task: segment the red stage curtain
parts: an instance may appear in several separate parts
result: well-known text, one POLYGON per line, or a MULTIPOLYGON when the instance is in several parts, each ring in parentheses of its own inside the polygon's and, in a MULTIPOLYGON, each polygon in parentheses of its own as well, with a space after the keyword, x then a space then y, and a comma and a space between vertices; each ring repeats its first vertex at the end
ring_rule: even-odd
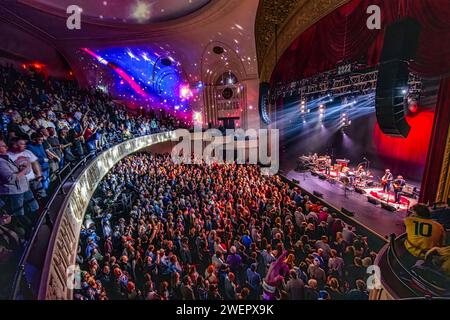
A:
POLYGON ((379 61, 383 45, 384 29, 388 24, 407 16, 415 18, 420 22, 422 26, 417 57, 411 65, 411 70, 421 76, 428 77, 438 77, 450 73, 450 6, 448 0, 353 0, 325 17, 301 34, 283 54, 273 74, 271 82, 288 81, 304 78, 332 68, 340 61, 345 60, 353 61, 362 59, 370 66, 376 65, 379 61), (383 30, 369 30, 366 25, 368 15, 366 11, 367 7, 374 4, 381 7, 383 30))
POLYGON ((420 202, 427 202, 434 203, 435 199, 441 172, 445 150, 450 121, 450 78, 441 80, 440 87, 436 109, 436 113, 433 131, 431 137, 430 147, 428 152, 427 163, 422 182, 420 202))

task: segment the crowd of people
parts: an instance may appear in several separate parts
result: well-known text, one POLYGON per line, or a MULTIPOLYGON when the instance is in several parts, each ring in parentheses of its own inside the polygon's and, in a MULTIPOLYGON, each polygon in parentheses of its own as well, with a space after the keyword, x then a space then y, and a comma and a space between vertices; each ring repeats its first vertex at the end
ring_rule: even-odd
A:
POLYGON ((52 190, 59 183, 58 174, 71 163, 76 163, 87 155, 95 156, 98 151, 124 140, 137 136, 170 130, 183 125, 171 115, 160 111, 159 115, 153 112, 132 115, 126 107, 102 91, 93 89, 85 90, 79 88, 74 80, 64 80, 48 77, 38 69, 31 67, 19 71, 10 65, 0 67, 0 263, 9 261, 18 249, 30 235, 39 213, 39 209, 46 201, 52 190))
POLYGON ((169 155, 143 153, 129 156, 118 163, 102 181, 87 211, 81 232, 77 260, 81 270, 81 277, 78 289, 74 293, 74 298, 82 300, 141 300, 272 300, 276 299, 309 300, 345 299, 368 300, 366 284, 368 277, 367 268, 373 264, 376 253, 370 249, 367 238, 357 234, 355 229, 319 203, 315 203, 299 189, 291 187, 278 176, 264 176, 257 165, 217 164, 174 164, 169 155))

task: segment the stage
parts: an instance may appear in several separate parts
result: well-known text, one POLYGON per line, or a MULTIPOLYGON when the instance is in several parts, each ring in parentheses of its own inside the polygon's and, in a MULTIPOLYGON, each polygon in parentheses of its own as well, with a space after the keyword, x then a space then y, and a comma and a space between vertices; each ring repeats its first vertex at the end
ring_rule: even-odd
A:
MULTIPOLYGON (((379 188, 371 188, 372 190, 365 189, 366 194, 361 194, 355 191, 346 190, 342 184, 336 181, 332 183, 327 180, 320 179, 319 176, 313 176, 310 171, 300 172, 289 170, 286 175, 290 180, 294 179, 298 181, 300 186, 309 192, 313 193, 315 191, 323 195, 324 200, 334 207, 340 210, 343 208, 355 213, 353 218, 370 229, 382 236, 386 236, 394 233, 398 235, 405 232, 403 221, 407 214, 407 206, 397 207, 398 211, 390 211, 381 207, 381 204, 377 205, 369 202, 367 198, 376 198, 372 192, 380 192, 379 188)), ((409 199, 411 207, 416 203, 409 199)), ((389 200, 393 201, 393 195, 391 195, 389 200)), ((379 201, 384 199, 376 199, 379 201)))

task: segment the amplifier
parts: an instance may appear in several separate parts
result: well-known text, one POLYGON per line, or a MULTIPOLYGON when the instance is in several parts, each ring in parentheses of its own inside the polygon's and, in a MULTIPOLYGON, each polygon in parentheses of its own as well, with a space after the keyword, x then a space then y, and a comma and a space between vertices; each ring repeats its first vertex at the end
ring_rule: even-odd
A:
POLYGON ((355 186, 355 191, 360 194, 365 194, 365 192, 362 188, 356 187, 355 186))
POLYGON ((321 198, 323 198, 323 194, 319 192, 315 191, 313 191, 314 196, 321 198))
POLYGON ((393 212, 397 211, 396 207, 395 207, 392 205, 385 203, 381 203, 381 207, 386 210, 393 212))

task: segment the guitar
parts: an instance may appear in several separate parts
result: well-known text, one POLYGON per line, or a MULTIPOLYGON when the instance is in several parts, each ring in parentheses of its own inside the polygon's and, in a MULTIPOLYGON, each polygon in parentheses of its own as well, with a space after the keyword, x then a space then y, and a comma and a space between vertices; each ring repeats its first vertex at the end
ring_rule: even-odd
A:
POLYGON ((386 175, 381 178, 381 183, 383 187, 387 185, 388 183, 392 181, 392 178, 390 179, 386 177, 386 175))
POLYGON ((398 182, 394 182, 393 185, 395 191, 400 192, 403 190, 403 186, 402 184, 398 182))

